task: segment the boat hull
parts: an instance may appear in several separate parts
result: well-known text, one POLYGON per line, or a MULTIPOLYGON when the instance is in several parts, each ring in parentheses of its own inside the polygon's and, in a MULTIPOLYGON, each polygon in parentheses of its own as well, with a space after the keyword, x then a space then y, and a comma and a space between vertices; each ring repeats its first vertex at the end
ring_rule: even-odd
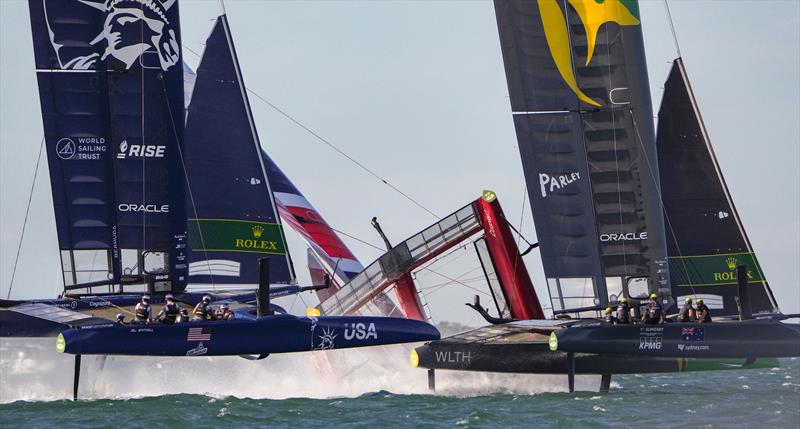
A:
POLYGON ((426 323, 408 319, 371 317, 325 317, 313 318, 288 315, 274 315, 251 320, 213 321, 192 322, 172 325, 155 324, 147 325, 106 324, 66 330, 58 336, 56 345, 58 351, 73 354, 152 356, 203 356, 258 355, 371 346, 435 340, 439 338, 439 332, 432 326, 426 323))

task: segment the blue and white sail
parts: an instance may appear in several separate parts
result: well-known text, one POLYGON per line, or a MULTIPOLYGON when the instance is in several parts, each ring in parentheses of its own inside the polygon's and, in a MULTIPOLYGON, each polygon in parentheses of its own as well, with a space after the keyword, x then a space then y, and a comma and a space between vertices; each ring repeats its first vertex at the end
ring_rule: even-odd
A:
POLYGON ((186 218, 184 210, 184 175, 179 166, 183 132, 183 81, 178 6, 175 0, 29 0, 29 6, 48 160, 65 284, 67 289, 96 284, 112 284, 143 279, 147 274, 159 274, 162 288, 180 290, 186 280, 186 218))
POLYGON ((270 283, 295 283, 295 277, 282 227, 272 195, 260 144, 226 17, 222 15, 218 19, 207 42, 197 72, 191 101, 189 105, 186 126, 188 187, 190 254, 190 282, 195 283, 234 284, 252 284, 258 281, 258 258, 271 257, 270 283))

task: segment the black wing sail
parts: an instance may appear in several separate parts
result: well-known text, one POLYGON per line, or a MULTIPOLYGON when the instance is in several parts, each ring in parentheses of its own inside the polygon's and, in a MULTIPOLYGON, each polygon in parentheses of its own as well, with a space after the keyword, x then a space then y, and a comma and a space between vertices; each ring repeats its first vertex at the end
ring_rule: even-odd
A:
POLYGON ((541 251, 554 311, 578 310, 607 304, 623 294, 636 296, 658 290, 667 304, 671 303, 664 237, 663 218, 658 195, 658 179, 652 111, 637 2, 628 0, 584 1, 531 0, 513 1, 496 0, 495 7, 514 121, 541 251))
POLYGON ((673 294, 679 301, 686 297, 702 297, 707 305, 717 314, 736 314, 737 278, 737 265, 747 265, 751 305, 753 313, 777 311, 777 305, 734 205, 712 147, 688 80, 682 60, 678 58, 674 62, 667 81, 659 113, 657 146, 664 208, 667 221, 667 242, 673 294))

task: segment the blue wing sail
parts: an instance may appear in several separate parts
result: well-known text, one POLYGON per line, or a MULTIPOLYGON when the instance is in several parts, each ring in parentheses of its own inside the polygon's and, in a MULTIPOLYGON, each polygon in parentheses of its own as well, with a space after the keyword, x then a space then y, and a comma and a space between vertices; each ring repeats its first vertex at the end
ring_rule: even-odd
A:
POLYGON ((192 283, 248 284, 258 282, 258 258, 271 257, 270 283, 294 283, 295 277, 267 176, 259 142, 227 21, 224 15, 219 17, 208 40, 197 71, 186 123, 188 187, 190 256, 190 279, 192 283))
POLYGON ((178 167, 182 138, 183 87, 178 6, 175 0, 109 2, 97 0, 29 0, 29 6, 48 161, 66 287, 98 282, 118 283, 124 275, 143 275, 147 252, 157 252, 164 260, 157 268, 163 273, 169 271, 172 287, 179 290, 186 279, 184 190, 183 173, 178 167))

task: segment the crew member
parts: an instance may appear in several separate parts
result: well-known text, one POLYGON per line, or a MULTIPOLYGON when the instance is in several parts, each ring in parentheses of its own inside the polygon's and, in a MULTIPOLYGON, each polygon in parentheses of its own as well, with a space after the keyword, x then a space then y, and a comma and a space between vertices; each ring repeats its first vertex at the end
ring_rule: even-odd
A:
POLYGON ((712 322, 710 313, 710 309, 705 305, 702 299, 697 299, 696 302, 697 303, 696 316, 698 323, 708 323, 712 322))
POLYGON ((217 320, 216 316, 210 306, 211 299, 209 295, 205 295, 202 299, 194 308, 192 315, 192 320, 217 320))
POLYGON ((177 320, 177 323, 184 323, 190 321, 188 309, 183 308, 180 310, 180 314, 177 320))
POLYGON ((692 305, 692 299, 687 297, 683 306, 678 314, 677 319, 678 322, 692 322, 696 320, 696 316, 695 311, 692 305))
POLYGON ((125 323, 125 317, 123 313, 118 313, 116 316, 116 323, 123 324, 125 323))
POLYGON ((627 298, 623 296, 619 300, 619 304, 617 308, 616 317, 616 324, 631 324, 630 310, 628 306, 627 298))
POLYGON ((653 293, 650 296, 650 300, 647 305, 645 314, 642 317, 642 321, 647 324, 660 324, 664 322, 664 318, 662 306, 659 304, 657 294, 653 293))
POLYGON ((219 307, 219 312, 218 317, 222 320, 234 320, 235 317, 233 311, 230 309, 228 304, 223 303, 219 307))
POLYGON ((177 318, 180 313, 180 306, 176 303, 172 294, 167 294, 165 297, 166 302, 162 307, 157 317, 160 322, 166 324, 172 324, 176 323, 177 318))
POLYGON ((150 296, 145 294, 141 298, 140 302, 135 306, 134 313, 134 323, 141 324, 148 324, 152 322, 152 312, 150 304, 150 296))
POLYGON ((605 316, 604 318, 605 322, 613 324, 618 324, 617 319, 613 314, 613 310, 611 307, 607 307, 604 312, 605 316))

